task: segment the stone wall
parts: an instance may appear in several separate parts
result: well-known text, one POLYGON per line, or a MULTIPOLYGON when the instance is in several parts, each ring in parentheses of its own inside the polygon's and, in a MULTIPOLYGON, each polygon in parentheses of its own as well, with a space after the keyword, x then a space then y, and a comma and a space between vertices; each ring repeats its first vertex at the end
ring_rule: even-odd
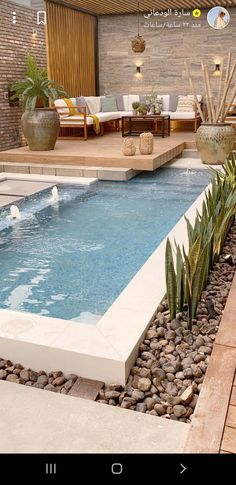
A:
POLYGON ((0 5, 0 150, 10 149, 19 146, 24 143, 20 127, 21 110, 17 107, 10 107, 8 97, 8 86, 14 81, 21 78, 25 72, 25 61, 27 53, 29 52, 37 57, 40 66, 46 66, 46 51, 44 25, 38 26, 36 22, 36 11, 29 8, 1 0, 0 5), (17 22, 14 26, 12 23, 12 15, 13 7, 17 15, 17 22), (33 28, 37 33, 36 37, 33 36, 33 28))
MULTIPOLYGON (((131 15, 107 16, 99 18, 99 32, 100 90, 101 94, 116 93, 148 93, 153 86, 161 94, 166 94, 175 91, 179 93, 188 93, 190 90, 184 66, 185 58, 190 62, 193 75, 196 81, 197 91, 201 94, 203 87, 200 64, 201 59, 207 60, 213 72, 215 67, 213 63, 218 63, 220 59, 230 51, 236 60, 236 8, 229 9, 232 21, 224 30, 216 30, 210 27, 206 21, 207 11, 203 11, 202 16, 193 22, 193 17, 187 17, 180 19, 171 18, 166 20, 160 17, 155 27, 157 17, 150 19, 154 27, 144 27, 145 22, 149 25, 149 21, 140 16, 140 32, 146 40, 146 51, 140 55, 133 53, 131 49, 131 40, 137 33, 137 26, 138 22, 137 15, 131 15), (143 75, 139 79, 136 74, 135 62, 142 64, 141 71, 143 75), (173 24, 174 20, 179 27, 167 27, 161 28, 160 25, 165 23, 173 24), (195 23, 195 27, 183 26, 183 22, 195 23)), ((214 75, 211 79, 214 90, 217 78, 214 75)))

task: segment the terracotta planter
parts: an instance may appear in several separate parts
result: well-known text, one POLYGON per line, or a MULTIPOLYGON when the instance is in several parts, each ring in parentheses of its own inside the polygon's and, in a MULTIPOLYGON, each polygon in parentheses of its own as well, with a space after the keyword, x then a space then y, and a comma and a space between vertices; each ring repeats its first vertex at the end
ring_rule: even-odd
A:
POLYGON ((196 145, 200 155, 202 162, 206 164, 223 164, 229 155, 232 151, 234 146, 235 135, 235 131, 233 127, 229 124, 225 123, 217 123, 213 124, 209 123, 202 123, 198 129, 196 133, 196 145))
POLYGON ((59 131, 60 126, 60 122, 58 113, 54 110, 49 108, 45 108, 43 109, 36 109, 32 111, 25 111, 22 116, 21 120, 23 132, 28 144, 30 150, 35 151, 46 151, 53 150, 55 146, 59 131))

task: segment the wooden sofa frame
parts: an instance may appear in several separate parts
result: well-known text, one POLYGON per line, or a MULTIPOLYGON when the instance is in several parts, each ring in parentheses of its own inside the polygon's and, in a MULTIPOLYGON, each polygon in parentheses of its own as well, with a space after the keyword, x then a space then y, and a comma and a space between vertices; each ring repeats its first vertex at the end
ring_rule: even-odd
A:
MULTIPOLYGON (((87 117, 90 116, 86 114, 87 107, 85 106, 80 106, 79 108, 81 111, 82 116, 81 117, 81 121, 84 123, 79 124, 75 122, 76 123, 71 123, 68 125, 69 124, 65 122, 63 124, 63 119, 60 119, 60 129, 63 128, 71 129, 83 130, 83 137, 77 137, 63 136, 59 135, 59 138, 64 139, 83 139, 85 142, 88 138, 88 127, 92 126, 94 125, 87 125, 87 117)), ((102 137, 104 134, 104 128, 105 124, 113 122, 115 123, 115 130, 118 131, 120 130, 120 118, 115 119, 117 120, 112 120, 99 123, 100 129, 100 133, 99 133, 102 137)), ((60 113, 60 111, 64 109, 66 110, 71 109, 66 106, 61 107, 57 107, 55 106, 56 111, 60 113)))

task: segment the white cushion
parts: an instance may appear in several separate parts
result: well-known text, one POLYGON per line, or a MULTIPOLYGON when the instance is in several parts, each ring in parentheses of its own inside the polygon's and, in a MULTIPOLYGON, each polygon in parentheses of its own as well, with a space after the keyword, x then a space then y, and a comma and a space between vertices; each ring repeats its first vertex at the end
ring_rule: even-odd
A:
POLYGON ((177 111, 175 112, 171 112, 170 115, 170 119, 173 120, 178 120, 185 119, 183 120, 195 119, 195 113, 193 110, 192 112, 188 111, 184 112, 185 111, 177 111))
POLYGON ((65 103, 64 99, 58 99, 54 101, 54 104, 57 108, 64 107, 67 109, 57 109, 58 114, 61 116, 63 115, 63 117, 68 116, 69 116, 69 108, 67 106, 66 101, 65 103))
MULTIPOLYGON (((75 124, 82 125, 84 122, 84 117, 78 116, 69 116, 64 119, 61 119, 60 125, 70 125, 75 124)), ((87 116, 86 120, 86 124, 88 125, 92 125, 93 124, 93 120, 91 117, 87 116)))
POLYGON ((102 112, 96 113, 96 115, 99 119, 100 122, 103 122, 108 121, 115 120, 120 118, 119 112, 117 111, 115 112, 102 112))
POLYGON ((132 103, 135 102, 140 102, 140 100, 139 95, 135 95, 129 94, 131 95, 125 95, 123 96, 124 104, 125 111, 131 111, 133 110, 132 103))
POLYGON ((100 96, 94 97, 96 96, 92 96, 88 97, 85 97, 85 100, 89 110, 89 114, 95 114, 100 112, 101 110, 101 98, 100 96))
POLYGON ((129 109, 129 95, 125 95, 123 96, 124 104, 125 111, 128 111, 129 109))
POLYGON ((194 111, 190 112, 176 112, 162 111, 161 114, 162 115, 164 116, 169 115, 171 120, 192 119, 196 118, 195 117, 195 113, 194 111))
POLYGON ((118 111, 119 117, 120 118, 122 118, 124 116, 132 116, 133 114, 133 110, 129 110, 131 111, 118 111))
POLYGON ((140 102, 140 100, 139 95, 134 95, 130 94, 128 100, 128 108, 125 107, 125 109, 127 109, 129 111, 133 109, 132 104, 135 102, 140 102))

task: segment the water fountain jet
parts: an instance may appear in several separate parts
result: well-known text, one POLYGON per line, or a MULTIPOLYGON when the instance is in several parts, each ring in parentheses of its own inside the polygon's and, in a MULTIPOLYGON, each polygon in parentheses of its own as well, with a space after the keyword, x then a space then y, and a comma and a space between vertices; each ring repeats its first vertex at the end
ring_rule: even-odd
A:
POLYGON ((10 215, 9 217, 13 219, 19 219, 21 218, 21 214, 18 207, 15 205, 11 205, 10 210, 10 215))
POLYGON ((52 196, 51 201, 52 203, 56 203, 57 202, 59 198, 58 194, 58 190, 56 186, 55 185, 52 189, 51 194, 52 192, 52 196))

